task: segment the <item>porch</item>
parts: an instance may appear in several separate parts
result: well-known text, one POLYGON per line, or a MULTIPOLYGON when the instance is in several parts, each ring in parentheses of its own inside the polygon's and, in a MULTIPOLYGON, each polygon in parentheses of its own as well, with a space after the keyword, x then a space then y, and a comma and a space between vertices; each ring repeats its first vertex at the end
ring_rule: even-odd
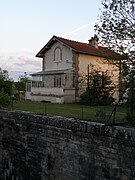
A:
MULTIPOLYGON (((70 72, 69 70, 61 71, 63 70, 59 71, 41 72, 33 74, 33 78, 31 82, 31 92, 29 93, 31 97, 30 99, 33 101, 48 101, 52 103, 68 103, 75 102, 75 92, 74 83, 73 70, 72 72, 70 68, 70 72)), ((26 94, 28 94, 27 91, 26 94)))

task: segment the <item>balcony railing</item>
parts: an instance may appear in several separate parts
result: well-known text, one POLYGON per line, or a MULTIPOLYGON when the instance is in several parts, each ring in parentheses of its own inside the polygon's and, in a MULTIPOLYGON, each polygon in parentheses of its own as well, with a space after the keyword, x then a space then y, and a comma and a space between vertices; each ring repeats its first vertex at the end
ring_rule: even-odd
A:
POLYGON ((41 81, 32 81, 32 87, 40 88, 41 87, 45 87, 44 83, 41 81))

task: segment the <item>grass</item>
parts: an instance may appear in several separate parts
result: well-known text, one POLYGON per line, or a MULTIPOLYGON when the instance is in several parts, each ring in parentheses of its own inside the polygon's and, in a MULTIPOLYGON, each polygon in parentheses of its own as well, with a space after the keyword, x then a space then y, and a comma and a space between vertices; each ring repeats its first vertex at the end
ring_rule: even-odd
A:
MULTIPOLYGON (((39 102, 25 101, 15 101, 13 105, 13 109, 18 110, 34 112, 40 114, 61 115, 60 116, 70 117, 89 121, 106 122, 108 119, 114 107, 115 106, 86 106, 78 104, 55 104, 39 102)), ((115 115, 116 122, 123 122, 126 114, 125 113, 125 109, 121 107, 118 107, 116 113, 116 117, 115 115)))

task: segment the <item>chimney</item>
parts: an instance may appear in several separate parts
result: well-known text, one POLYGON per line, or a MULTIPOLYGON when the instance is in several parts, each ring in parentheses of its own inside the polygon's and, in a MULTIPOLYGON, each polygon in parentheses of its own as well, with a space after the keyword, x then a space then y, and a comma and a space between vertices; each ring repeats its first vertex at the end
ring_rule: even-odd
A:
POLYGON ((88 40, 90 45, 91 45, 96 48, 98 48, 98 36, 97 35, 93 35, 95 36, 90 38, 92 39, 88 40))

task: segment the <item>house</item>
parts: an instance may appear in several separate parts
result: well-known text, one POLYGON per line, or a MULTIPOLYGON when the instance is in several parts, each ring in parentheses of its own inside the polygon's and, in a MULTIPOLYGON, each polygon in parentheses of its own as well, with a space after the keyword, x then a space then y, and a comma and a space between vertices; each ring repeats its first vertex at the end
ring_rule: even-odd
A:
MULTIPOLYGON (((82 77, 87 75, 88 67, 89 64, 92 64, 93 67, 103 72, 107 70, 112 76, 113 82, 118 85, 119 83, 119 69, 120 61, 115 60, 115 62, 110 60, 112 57, 116 57, 116 53, 104 47, 98 46, 98 39, 96 35, 90 39, 88 43, 79 42, 71 40, 56 36, 53 36, 45 46, 37 53, 36 57, 41 58, 42 60, 42 71, 32 74, 31 88, 30 92, 26 92, 26 97, 34 101, 49 101, 53 103, 67 103, 78 102, 81 94, 85 91, 86 87, 86 83, 81 83, 82 77)), ((114 96, 117 100, 119 92, 118 93, 118 87, 114 96)))

